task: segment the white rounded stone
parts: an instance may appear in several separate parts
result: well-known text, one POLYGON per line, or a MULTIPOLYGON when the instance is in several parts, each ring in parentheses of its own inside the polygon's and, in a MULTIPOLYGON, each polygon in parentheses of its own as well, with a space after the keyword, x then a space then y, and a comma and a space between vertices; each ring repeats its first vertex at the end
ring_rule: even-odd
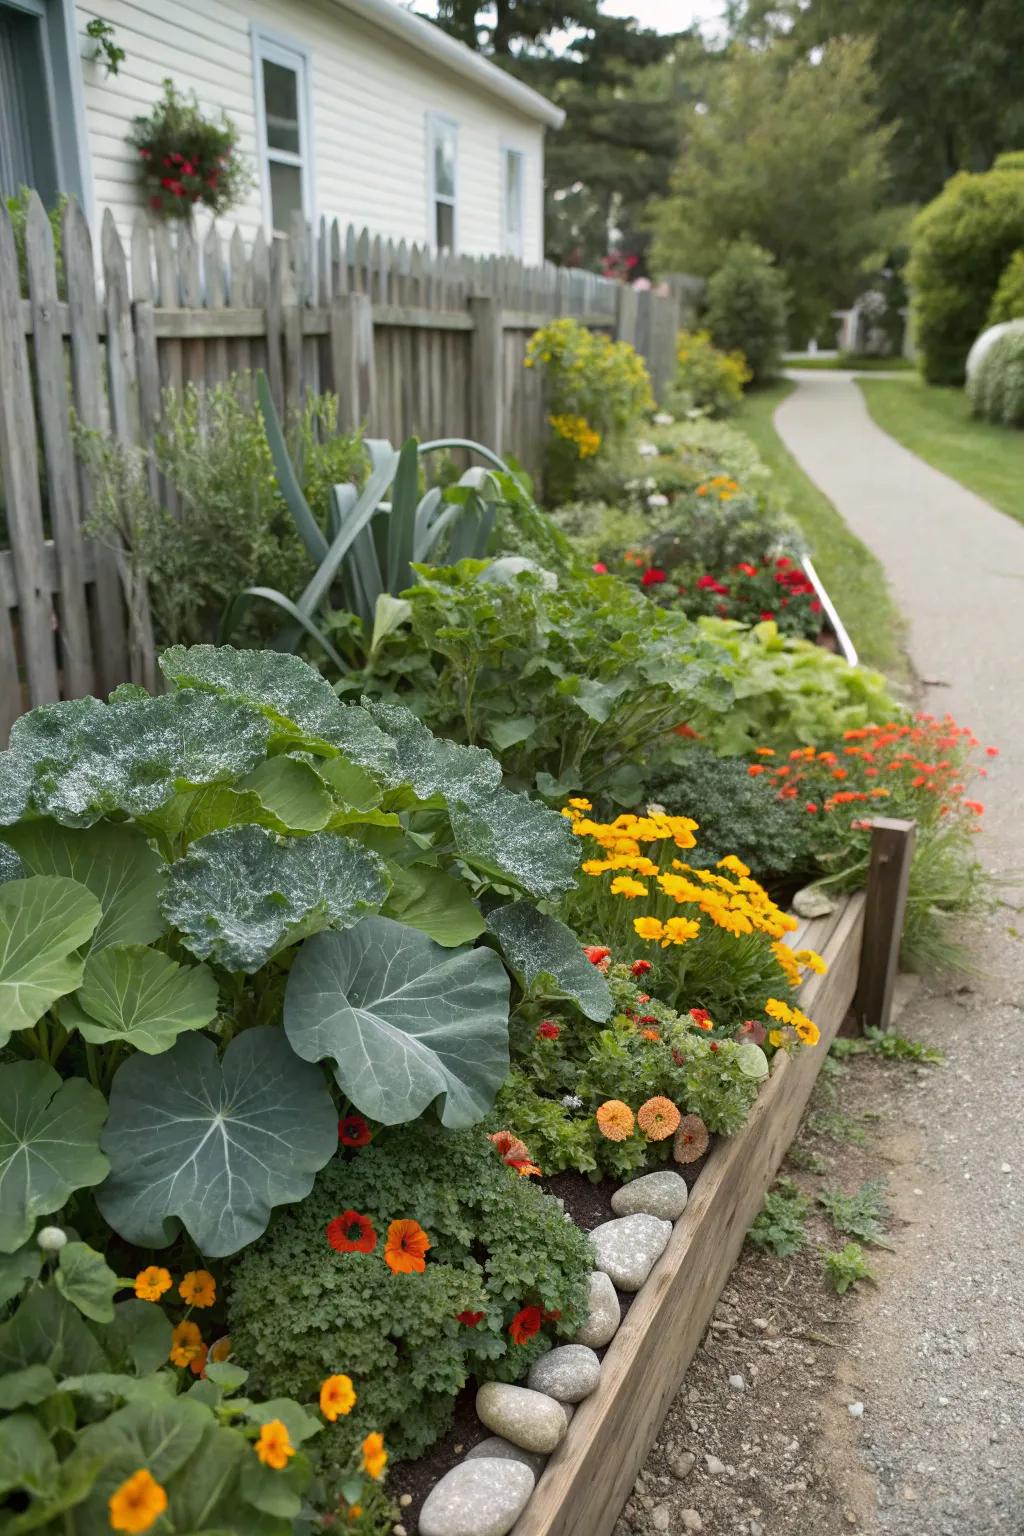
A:
POLYGON ((526 1450, 543 1454, 552 1453, 564 1436, 568 1424, 561 1404, 546 1394, 530 1389, 499 1382, 486 1382, 479 1388, 476 1399, 476 1412, 482 1423, 490 1430, 526 1450))
POLYGON ((685 1179, 676 1172, 667 1169, 653 1172, 632 1180, 615 1191, 611 1200, 612 1210, 619 1216, 645 1214, 673 1222, 681 1215, 687 1205, 688 1193, 685 1179))
POLYGON ((570 1344, 554 1348, 536 1360, 530 1369, 527 1379, 527 1387, 546 1393, 561 1403, 579 1403, 597 1388, 600 1377, 600 1362, 593 1349, 577 1344, 570 1344))
POLYGON ((442 1477, 425 1500, 418 1521, 419 1536, 506 1536, 527 1504, 535 1483, 534 1472, 520 1462, 505 1458, 489 1457, 464 1461, 442 1477))
POLYGON ((535 1477, 539 1477, 547 1458, 542 1454, 527 1451, 500 1436, 492 1435, 473 1447, 466 1455, 466 1461, 482 1458, 495 1458, 516 1461, 529 1468, 535 1477))
POLYGON ((621 1309, 614 1285, 608 1275, 601 1268, 591 1272, 587 1319, 577 1333, 575 1342, 593 1349, 601 1348, 608 1344, 618 1328, 621 1320, 621 1309))
POLYGON ((634 1214, 605 1222, 590 1232, 590 1238, 596 1257, 596 1267, 605 1271, 618 1289, 629 1292, 639 1291, 654 1265, 664 1250, 672 1233, 672 1223, 649 1215, 634 1214))

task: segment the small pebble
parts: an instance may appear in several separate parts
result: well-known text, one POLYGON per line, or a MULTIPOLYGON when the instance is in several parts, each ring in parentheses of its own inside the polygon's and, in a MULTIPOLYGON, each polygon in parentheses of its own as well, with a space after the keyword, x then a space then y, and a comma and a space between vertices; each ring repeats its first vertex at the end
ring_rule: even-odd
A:
POLYGON ((855 1418, 859 1418, 863 1416, 864 1410, 864 1406, 863 1402, 858 1401, 848 1404, 848 1411, 851 1416, 855 1418))
POLYGON ((1012 1172, 1012 1168, 1010 1164, 1005 1162, 1001 1165, 1001 1169, 1000 1171, 1004 1174, 1009 1174, 1012 1172))
POLYGON ((737 1373, 729 1376, 728 1380, 728 1384, 731 1389, 738 1392, 744 1392, 746 1389, 746 1381, 742 1374, 737 1373))
POLYGON ((668 1532, 670 1525, 670 1512, 667 1505, 659 1504, 651 1511, 651 1522, 654 1530, 658 1532, 668 1532))
POLYGON ((692 1452, 684 1452, 669 1463, 669 1470, 673 1477, 681 1481, 688 1477, 695 1465, 696 1457, 692 1452))
POLYGON ((723 1473, 725 1470, 725 1464, 716 1456, 706 1453, 705 1458, 706 1468, 709 1474, 716 1475, 723 1473))
POLYGON ((703 1531, 703 1522, 699 1513, 694 1509, 686 1509, 681 1512, 680 1518, 684 1529, 691 1532, 699 1532, 703 1531))
POLYGON ((399 1498, 399 1505, 404 1508, 409 1507, 412 1503, 412 1494, 404 1493, 399 1498))

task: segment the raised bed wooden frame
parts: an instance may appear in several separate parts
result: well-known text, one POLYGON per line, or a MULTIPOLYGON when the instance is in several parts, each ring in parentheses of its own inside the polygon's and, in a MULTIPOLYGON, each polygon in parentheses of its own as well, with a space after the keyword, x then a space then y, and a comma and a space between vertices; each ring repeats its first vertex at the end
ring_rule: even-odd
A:
POLYGON ((799 1002, 821 1029, 821 1047, 775 1058, 777 1065, 740 1133, 717 1143, 666 1248, 605 1353, 599 1389, 577 1409, 563 1443, 549 1461, 511 1536, 609 1536, 700 1340, 752 1222, 794 1136, 826 1052, 857 999, 857 1021, 885 1027, 899 944, 913 825, 889 821, 875 830, 869 891, 840 900, 830 916, 804 923, 792 944, 817 949, 830 964, 826 975, 807 978, 799 1002), (880 1000, 877 1007, 862 1002, 868 994, 880 1000))

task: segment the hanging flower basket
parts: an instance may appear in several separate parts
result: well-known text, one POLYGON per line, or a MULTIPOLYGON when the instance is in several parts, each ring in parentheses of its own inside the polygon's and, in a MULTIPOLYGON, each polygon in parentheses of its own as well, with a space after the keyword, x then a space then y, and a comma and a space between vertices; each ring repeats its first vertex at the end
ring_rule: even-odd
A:
POLYGON ((194 94, 191 99, 178 92, 171 79, 165 79, 163 95, 149 115, 136 117, 130 139, 137 152, 140 178, 150 210, 164 218, 189 219, 197 205, 207 208, 215 215, 225 212, 240 200, 253 181, 248 165, 237 149, 238 129, 223 111, 218 119, 205 117, 194 94))

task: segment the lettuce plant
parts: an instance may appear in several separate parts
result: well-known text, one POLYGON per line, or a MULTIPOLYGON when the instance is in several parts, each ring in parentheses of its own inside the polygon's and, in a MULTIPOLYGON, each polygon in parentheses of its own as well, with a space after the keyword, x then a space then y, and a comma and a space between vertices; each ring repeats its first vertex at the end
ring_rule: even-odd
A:
POLYGON ((205 647, 170 649, 160 660, 170 691, 156 698, 131 685, 110 696, 43 706, 18 720, 0 764, 0 1025, 11 1063, 0 1066, 0 1254, 17 1249, 36 1218, 60 1210, 75 1190, 94 1189, 101 1214, 127 1241, 163 1248, 184 1229, 203 1254, 225 1256, 262 1234, 274 1207, 304 1198, 337 1146, 338 1098, 386 1125, 409 1121, 435 1105, 445 1127, 467 1126, 486 1114, 508 1070, 507 1022, 511 992, 572 996, 594 1017, 608 1016, 610 999, 565 927, 533 906, 573 887, 578 854, 564 818, 502 786, 499 763, 486 751, 437 739, 405 708, 377 701, 345 706, 319 674, 292 655, 205 647))

